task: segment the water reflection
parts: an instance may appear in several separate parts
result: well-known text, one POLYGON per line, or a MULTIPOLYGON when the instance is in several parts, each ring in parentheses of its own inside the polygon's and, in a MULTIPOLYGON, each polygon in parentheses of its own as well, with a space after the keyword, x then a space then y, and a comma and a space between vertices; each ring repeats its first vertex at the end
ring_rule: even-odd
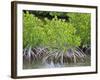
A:
POLYGON ((69 63, 71 64, 67 63, 62 63, 64 64, 59 63, 55 63, 52 61, 48 63, 46 62, 38 61, 30 63, 23 63, 23 69, 33 69, 46 68, 54 68, 67 67, 74 67, 81 66, 79 67, 84 66, 91 66, 91 62, 90 57, 88 57, 86 62, 84 63, 69 63))

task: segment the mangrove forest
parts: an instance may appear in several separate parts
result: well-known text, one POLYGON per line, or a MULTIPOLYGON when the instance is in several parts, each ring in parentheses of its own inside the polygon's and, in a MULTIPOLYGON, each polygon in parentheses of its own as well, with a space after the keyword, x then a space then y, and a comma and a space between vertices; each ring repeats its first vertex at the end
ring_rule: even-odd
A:
POLYGON ((90 66, 91 64, 91 14, 89 13, 67 12, 63 12, 45 11, 39 11, 23 10, 23 54, 23 68, 25 69, 44 68, 48 68, 65 67, 84 66, 90 66))

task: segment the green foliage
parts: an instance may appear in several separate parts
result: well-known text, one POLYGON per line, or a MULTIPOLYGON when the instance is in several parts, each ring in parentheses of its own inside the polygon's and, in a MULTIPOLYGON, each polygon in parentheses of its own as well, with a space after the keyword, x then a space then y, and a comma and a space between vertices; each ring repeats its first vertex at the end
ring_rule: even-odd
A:
POLYGON ((39 46, 43 45, 42 46, 46 47, 55 48, 59 48, 60 50, 64 50, 66 49, 80 46, 81 40, 80 35, 76 35, 77 30, 76 27, 75 27, 70 23, 69 23, 62 19, 58 19, 56 15, 52 20, 46 19, 48 18, 40 19, 34 15, 33 14, 29 14, 27 11, 27 13, 23 13, 24 18, 23 25, 24 23, 23 32, 23 41, 24 39, 23 44, 25 48, 28 45, 35 47, 39 46))
POLYGON ((90 46, 89 43, 90 45, 91 31, 91 24, 90 26, 91 22, 90 24, 91 20, 90 17, 92 16, 88 13, 67 13, 67 14, 70 18, 69 19, 70 23, 75 27, 77 31, 76 30, 76 35, 80 37, 81 39, 81 46, 84 46, 82 47, 87 46, 85 47, 90 46))
POLYGON ((43 25, 42 21, 33 15, 28 13, 28 12, 22 16, 24 16, 23 19, 24 17, 23 26, 24 26, 23 29, 23 41, 24 39, 23 43, 24 47, 28 45, 34 46, 39 45, 40 41, 41 42, 40 38, 41 40, 42 27, 41 26, 43 25))
POLYGON ((80 44, 80 38, 79 37, 75 35, 76 31, 76 29, 69 23, 67 23, 63 20, 59 19, 55 16, 52 20, 45 19, 46 23, 46 25, 44 25, 44 27, 46 31, 47 37, 47 41, 46 39, 47 44, 51 47, 55 47, 61 49, 72 47, 79 46, 80 44))

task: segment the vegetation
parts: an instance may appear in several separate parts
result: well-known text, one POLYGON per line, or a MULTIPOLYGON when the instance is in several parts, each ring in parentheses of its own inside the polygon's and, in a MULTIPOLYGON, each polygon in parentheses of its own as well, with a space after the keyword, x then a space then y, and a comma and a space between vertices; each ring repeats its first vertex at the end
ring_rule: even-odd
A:
POLYGON ((42 60, 44 63, 45 61, 49 63, 52 61, 56 64, 57 63, 62 63, 60 64, 67 63, 72 63, 85 62, 87 57, 83 50, 79 48, 80 46, 84 47, 85 45, 86 47, 90 46, 90 25, 90 14, 82 13, 69 13, 51 12, 46 12, 47 16, 47 18, 45 14, 45 17, 40 16, 44 14, 44 12, 40 11, 34 11, 30 13, 29 11, 25 11, 27 12, 23 12, 23 47, 23 56, 25 60, 26 61, 30 61, 28 62, 42 60), (39 16, 38 15, 36 14, 39 14, 39 16), (48 15, 49 13, 49 17, 48 15), (51 17, 53 18, 50 18, 51 17))
POLYGON ((91 24, 91 21, 90 23, 91 17, 91 15, 87 13, 81 14, 83 13, 68 13, 67 15, 70 17, 69 20, 72 25, 77 29, 76 34, 76 35, 80 36, 81 40, 81 45, 82 47, 86 47, 90 46, 90 42, 91 34, 90 36, 91 30, 91 26, 90 28, 91 24))

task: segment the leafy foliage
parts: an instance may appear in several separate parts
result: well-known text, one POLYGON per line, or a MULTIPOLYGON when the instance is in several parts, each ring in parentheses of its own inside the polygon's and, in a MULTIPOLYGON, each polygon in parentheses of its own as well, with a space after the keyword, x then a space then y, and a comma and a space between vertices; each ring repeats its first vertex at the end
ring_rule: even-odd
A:
POLYGON ((90 21, 91 23, 90 19, 91 21, 90 17, 92 16, 88 13, 82 13, 84 14, 80 13, 69 13, 67 14, 70 18, 69 19, 71 24, 77 29, 76 34, 76 35, 80 36, 81 40, 81 44, 82 46, 86 46, 86 47, 91 45, 89 45, 90 43, 91 34, 90 36, 91 33, 91 26, 90 28, 91 24, 90 21))
POLYGON ((45 20, 41 20, 37 17, 32 14, 29 14, 28 11, 25 15, 24 13, 24 37, 23 35, 24 39, 24 46, 29 45, 33 46, 34 47, 42 45, 43 46, 50 46, 48 47, 53 48, 66 49, 64 48, 79 46, 81 41, 80 37, 78 35, 74 35, 76 34, 76 29, 69 23, 65 22, 65 20, 59 19, 58 19, 56 15, 52 20, 50 20, 46 18, 43 19, 45 20))
POLYGON ((23 43, 24 47, 28 45, 33 46, 33 47, 37 45, 39 45, 40 41, 41 43, 41 38, 42 36, 40 35, 44 34, 42 32, 42 27, 41 26, 43 25, 42 21, 33 15, 28 13, 28 12, 22 16, 24 16, 24 20, 23 23, 24 21, 23 26, 24 26, 23 31, 23 41, 24 39, 23 43))

